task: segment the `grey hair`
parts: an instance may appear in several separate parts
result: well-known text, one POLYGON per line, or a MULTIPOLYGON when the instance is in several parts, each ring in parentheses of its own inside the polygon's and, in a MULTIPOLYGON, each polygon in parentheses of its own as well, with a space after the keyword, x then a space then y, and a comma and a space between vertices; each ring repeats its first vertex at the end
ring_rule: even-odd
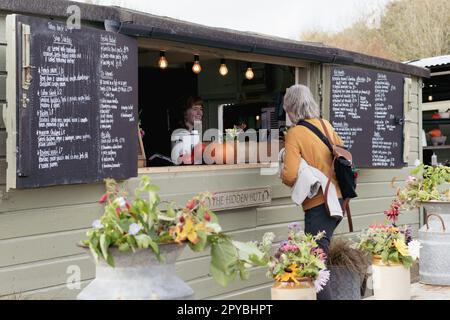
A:
POLYGON ((296 124, 299 120, 315 118, 320 118, 320 109, 317 103, 316 103, 310 90, 307 86, 296 84, 286 89, 286 93, 284 99, 283 107, 286 112, 291 115, 296 124))

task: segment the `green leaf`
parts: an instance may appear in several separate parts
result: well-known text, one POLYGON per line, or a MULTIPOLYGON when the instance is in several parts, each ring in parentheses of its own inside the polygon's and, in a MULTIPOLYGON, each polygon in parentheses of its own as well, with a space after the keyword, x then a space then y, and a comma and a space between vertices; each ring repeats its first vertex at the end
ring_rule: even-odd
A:
POLYGON ((381 254, 381 256, 383 263, 386 263, 388 260, 389 256, 389 252, 388 250, 384 250, 381 254))
POLYGON ((157 239, 158 242, 160 243, 173 242, 174 238, 167 232, 163 232, 157 239))
POLYGON ((232 281, 234 280, 235 276, 235 274, 230 275, 225 273, 221 268, 216 267, 215 265, 211 263, 210 266, 210 272, 214 280, 219 284, 225 287, 226 286, 232 281))
POLYGON ((215 267, 225 271, 230 269, 232 266, 236 265, 238 259, 238 255, 236 249, 232 244, 231 240, 227 239, 221 239, 215 243, 211 243, 211 264, 215 264, 215 267))
POLYGON ((160 249, 157 243, 152 240, 151 241, 150 239, 149 244, 153 251, 156 255, 159 261, 160 259, 160 249))
POLYGON ((106 258, 106 262, 109 263, 107 264, 114 268, 115 266, 114 259, 112 255, 113 254, 109 254, 107 260, 106 258))
POLYGON ((169 217, 174 218, 176 217, 176 213, 173 208, 173 205, 171 204, 169 205, 168 206, 166 211, 166 215, 169 217))
POLYGON ((108 251, 109 243, 110 245, 108 237, 107 238, 106 234, 102 234, 100 237, 100 246, 102 254, 105 260, 108 260, 108 255, 109 255, 108 251))
POLYGON ((150 244, 151 241, 152 243, 152 240, 148 235, 144 234, 138 234, 140 235, 136 235, 135 238, 137 245, 140 248, 147 249, 150 244))
POLYGON ((99 257, 101 253, 99 251, 97 247, 96 247, 91 243, 89 246, 91 252, 93 256, 96 263, 98 264, 99 260, 99 257))
POLYGON ((264 253, 258 249, 257 245, 251 242, 247 242, 247 243, 236 241, 232 241, 232 243, 237 250, 239 257, 239 259, 246 261, 248 263, 254 263, 260 265, 264 265, 264 253))
POLYGON ((130 251, 130 247, 129 247, 128 243, 125 242, 125 243, 120 244, 118 248, 119 251, 124 252, 128 252, 130 251))
POLYGON ((250 272, 248 268, 246 266, 245 268, 245 263, 240 263, 239 266, 239 273, 241 280, 248 280, 250 275, 250 272))
POLYGON ((389 255, 389 261, 391 261, 397 263, 399 262, 399 252, 397 251, 395 251, 389 255))

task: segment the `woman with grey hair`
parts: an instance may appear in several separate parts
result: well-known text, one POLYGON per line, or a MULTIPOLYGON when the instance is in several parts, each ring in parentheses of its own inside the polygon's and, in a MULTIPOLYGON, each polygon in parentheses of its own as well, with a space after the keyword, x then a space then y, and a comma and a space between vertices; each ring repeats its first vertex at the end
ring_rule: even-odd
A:
MULTIPOLYGON (((305 160, 309 167, 319 170, 324 175, 331 180, 336 189, 337 197, 336 201, 340 210, 339 202, 342 197, 332 165, 332 155, 330 150, 327 146, 308 126, 312 125, 326 135, 328 131, 332 143, 338 145, 344 144, 329 122, 320 118, 320 108, 315 101, 309 88, 303 85, 293 85, 287 89, 284 99, 284 109, 295 126, 289 129, 285 137, 285 147, 283 168, 281 174, 282 181, 286 185, 292 187, 303 181, 297 181, 301 160, 305 160), (297 125, 300 121, 304 125, 297 125)), ((305 213, 305 233, 314 234, 325 230, 325 236, 317 243, 327 255, 330 242, 334 231, 343 217, 330 215, 322 187, 314 197, 304 199, 302 206, 305 213)), ((318 294, 318 300, 324 300, 331 299, 330 287, 328 283, 318 294)))

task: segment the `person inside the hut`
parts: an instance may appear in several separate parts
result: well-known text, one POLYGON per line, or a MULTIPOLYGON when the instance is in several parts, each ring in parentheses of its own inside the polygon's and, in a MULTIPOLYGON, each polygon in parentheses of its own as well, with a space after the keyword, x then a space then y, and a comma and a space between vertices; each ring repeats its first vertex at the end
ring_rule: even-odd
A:
POLYGON ((181 118, 178 122, 177 126, 178 128, 174 130, 171 137, 172 145, 172 160, 174 160, 176 164, 194 164, 194 148, 200 148, 203 153, 203 146, 200 135, 202 126, 203 112, 203 108, 204 104, 202 99, 197 96, 190 96, 182 107, 180 113, 181 118), (173 158, 177 156, 177 160, 173 158))
POLYGON ((196 96, 190 96, 187 100, 185 104, 182 106, 180 114, 181 114, 181 118, 178 124, 179 129, 175 130, 186 130, 190 133, 197 128, 194 127, 196 123, 201 125, 203 117, 203 113, 204 103, 200 97, 196 96))
MULTIPOLYGON (((284 108, 294 126, 289 129, 285 136, 285 149, 280 151, 281 168, 280 175, 284 184, 292 188, 292 198, 297 204, 302 206, 305 213, 305 233, 314 235, 325 230, 325 236, 318 241, 321 249, 328 255, 329 245, 334 231, 343 217, 341 193, 332 165, 332 155, 328 146, 313 131, 318 129, 325 136, 329 136, 333 144, 342 145, 342 141, 328 121, 321 118, 319 106, 315 101, 309 88, 303 85, 293 85, 287 89, 284 98, 284 108), (331 182, 327 189, 327 182, 330 178, 331 182)), ((331 298, 330 287, 328 283, 318 294, 318 300, 327 300, 331 298)))

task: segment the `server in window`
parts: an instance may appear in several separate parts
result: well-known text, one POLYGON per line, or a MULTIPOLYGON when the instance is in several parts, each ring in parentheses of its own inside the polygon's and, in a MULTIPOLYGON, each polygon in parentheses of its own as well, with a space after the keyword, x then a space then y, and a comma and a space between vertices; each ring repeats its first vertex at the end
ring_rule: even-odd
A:
POLYGON ((180 113, 181 118, 178 124, 178 128, 174 130, 171 136, 172 150, 171 154, 172 160, 177 164, 185 163, 192 164, 194 163, 194 147, 201 144, 200 130, 202 126, 203 114, 203 109, 204 105, 203 101, 200 97, 190 96, 181 108, 180 113))

